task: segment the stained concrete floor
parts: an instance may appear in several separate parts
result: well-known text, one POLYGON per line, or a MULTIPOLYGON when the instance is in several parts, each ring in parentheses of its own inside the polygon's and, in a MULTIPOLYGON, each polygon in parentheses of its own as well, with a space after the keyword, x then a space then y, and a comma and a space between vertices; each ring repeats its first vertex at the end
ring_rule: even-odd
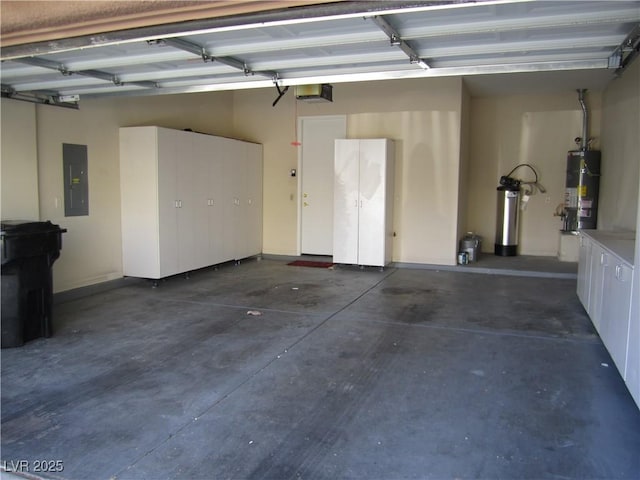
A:
POLYGON ((19 466, 47 479, 405 479, 520 478, 607 479, 640 477, 640 413, 575 295, 575 279, 490 275, 467 272, 397 268, 379 269, 291 267, 281 260, 265 259, 169 279, 154 290, 147 281, 127 279, 126 286, 55 305, 55 336, 2 352, 2 460, 6 467, 19 466), (53 473, 33 472, 41 460, 59 461, 53 473))

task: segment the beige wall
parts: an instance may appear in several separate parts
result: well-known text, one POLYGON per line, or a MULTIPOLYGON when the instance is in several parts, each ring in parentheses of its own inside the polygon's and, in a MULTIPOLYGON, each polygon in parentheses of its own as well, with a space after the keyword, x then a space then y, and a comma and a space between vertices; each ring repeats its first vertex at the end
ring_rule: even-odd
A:
POLYGON ((461 103, 461 110, 462 114, 461 119, 460 156, 458 207, 457 236, 459 246, 459 240, 467 233, 468 217, 469 184, 470 128, 471 106, 471 97, 466 87, 463 82, 462 88, 461 103))
POLYGON ((636 60, 621 77, 612 81, 604 92, 603 102, 602 153, 600 202, 598 222, 598 228, 606 230, 625 229, 635 230, 638 204, 638 183, 640 176, 640 61, 636 60))
MULTIPOLYGON (((512 168, 521 163, 529 163, 537 170, 540 182, 548 191, 543 194, 537 193, 530 198, 526 210, 520 213, 519 254, 556 256, 558 248, 558 232, 562 225, 559 217, 554 217, 555 208, 564 201, 567 151, 577 148, 573 140, 582 134, 582 113, 575 90, 560 94, 472 98, 471 103, 471 121, 468 210, 467 215, 467 229, 481 235, 484 239, 483 250, 491 252, 495 241, 496 209, 497 199, 496 188, 499 184, 500 176, 508 174, 512 168)), ((596 138, 592 148, 599 148, 601 105, 601 93, 588 91, 587 102, 591 116, 590 136, 596 138)), ((525 180, 532 179, 531 171, 525 167, 519 169, 514 175, 525 180)))
POLYGON ((36 124, 36 108, 33 104, 8 100, 3 98, 0 105, 1 115, 1 167, 0 171, 1 181, 1 220, 40 220, 38 198, 37 147, 35 140, 36 124))
POLYGON ((344 84, 334 85, 333 103, 312 104, 294 101, 293 92, 287 93, 274 108, 271 104, 276 97, 276 89, 235 92, 234 127, 237 136, 264 144, 264 228, 263 247, 265 253, 295 255, 298 243, 297 204, 297 179, 289 176, 290 169, 297 166, 297 147, 290 145, 296 138, 296 116, 347 114, 347 138, 391 138, 397 141, 394 226, 396 233, 393 256, 394 261, 445 264, 455 264, 460 146, 461 79, 447 78, 344 84))

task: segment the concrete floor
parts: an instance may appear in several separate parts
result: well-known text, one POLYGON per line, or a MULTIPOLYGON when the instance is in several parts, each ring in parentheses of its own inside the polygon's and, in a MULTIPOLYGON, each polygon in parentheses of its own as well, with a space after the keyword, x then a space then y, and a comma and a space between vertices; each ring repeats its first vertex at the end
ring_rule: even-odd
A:
POLYGON ((384 271, 346 267, 327 269, 287 266, 284 260, 267 259, 193 273, 190 279, 171 278, 153 290, 148 282, 128 278, 126 286, 55 305, 55 337, 36 340, 21 348, 2 350, 2 459, 7 467, 19 465, 45 478, 84 479, 400 479, 523 478, 640 478, 640 413, 575 295, 575 279, 480 274, 462 270, 389 268, 384 271), (39 460, 61 461, 64 471, 46 474, 33 470, 39 460))

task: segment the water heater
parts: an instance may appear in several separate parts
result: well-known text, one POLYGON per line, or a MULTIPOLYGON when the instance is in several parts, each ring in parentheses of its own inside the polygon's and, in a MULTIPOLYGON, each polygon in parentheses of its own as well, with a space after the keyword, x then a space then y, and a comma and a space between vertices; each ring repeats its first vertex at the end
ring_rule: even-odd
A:
POLYGON ((565 215, 563 227, 563 231, 576 231, 580 229, 597 229, 597 215, 601 157, 601 152, 594 150, 577 150, 568 152, 567 163, 565 197, 565 215))

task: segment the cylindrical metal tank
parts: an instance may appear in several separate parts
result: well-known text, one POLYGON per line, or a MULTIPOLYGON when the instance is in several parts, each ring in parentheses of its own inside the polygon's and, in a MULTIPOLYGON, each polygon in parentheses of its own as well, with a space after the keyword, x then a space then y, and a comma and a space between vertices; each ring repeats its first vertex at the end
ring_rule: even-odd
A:
POLYGON ((601 152, 593 150, 568 151, 567 164, 565 198, 565 210, 566 216, 563 231, 576 231, 580 229, 597 229, 597 215, 601 157, 601 152))
POLYGON ((518 215, 520 196, 520 189, 519 185, 502 185, 497 188, 497 213, 496 222, 495 255, 504 256, 513 256, 517 255, 518 238, 518 215))

